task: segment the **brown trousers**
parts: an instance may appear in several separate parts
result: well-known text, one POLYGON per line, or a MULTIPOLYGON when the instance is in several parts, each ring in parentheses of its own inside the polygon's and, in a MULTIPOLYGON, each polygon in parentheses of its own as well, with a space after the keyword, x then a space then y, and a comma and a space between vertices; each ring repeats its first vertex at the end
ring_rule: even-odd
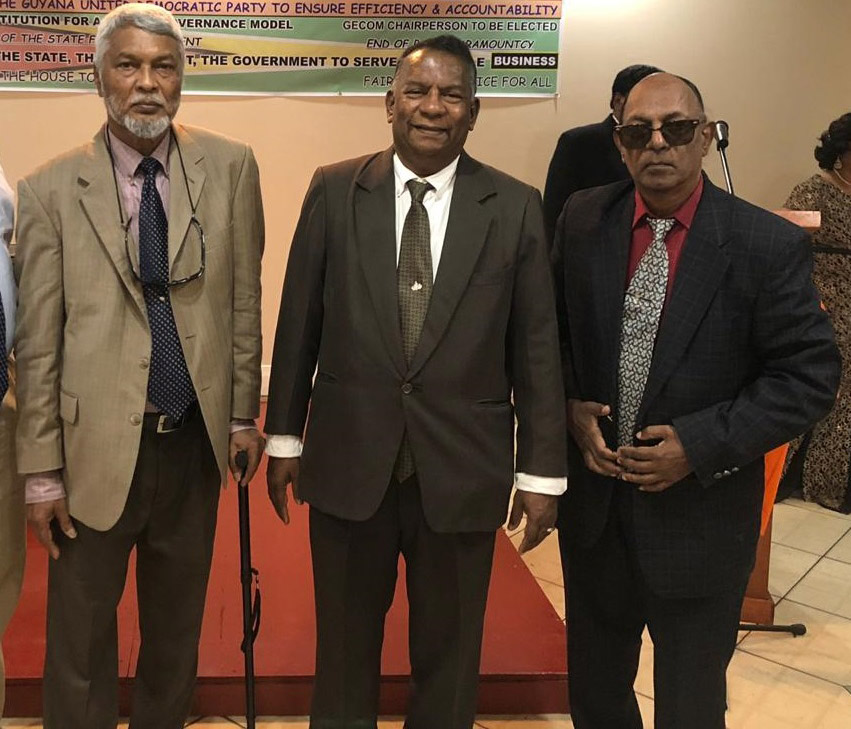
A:
POLYGON ((129 556, 135 546, 139 622, 141 641, 135 679, 130 724, 133 729, 182 729, 191 702, 197 669, 197 654, 216 524, 220 477, 200 413, 178 430, 160 435, 151 426, 155 419, 146 415, 136 468, 125 508, 116 525, 103 533, 76 522, 77 538, 72 540, 54 530, 62 554, 49 565, 47 647, 44 681, 44 729, 115 729, 118 721, 118 661, 116 609, 124 588, 129 556))
MULTIPOLYGON (((25 511, 23 481, 17 474, 14 440, 16 413, 14 409, 14 398, 8 394, 0 409, 0 639, 12 616, 19 596, 24 570, 26 545, 25 536, 25 511)), ((0 717, 2 717, 5 697, 5 670, 2 652, 0 650, 0 717)))

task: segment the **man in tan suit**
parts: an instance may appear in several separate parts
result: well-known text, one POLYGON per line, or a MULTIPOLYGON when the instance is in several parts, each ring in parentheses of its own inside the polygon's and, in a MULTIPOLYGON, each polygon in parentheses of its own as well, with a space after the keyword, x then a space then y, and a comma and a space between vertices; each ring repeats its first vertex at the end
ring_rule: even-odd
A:
POLYGON ((197 648, 214 536, 219 486, 239 449, 249 452, 248 480, 259 462, 263 442, 253 422, 260 409, 260 262, 263 244, 263 218, 257 167, 250 147, 204 130, 171 124, 180 102, 185 43, 172 15, 153 5, 127 4, 105 16, 95 41, 96 84, 109 118, 90 143, 47 164, 20 183, 17 270, 20 293, 18 337, 20 418, 17 445, 20 472, 27 476, 28 521, 50 554, 47 650, 44 681, 45 729, 108 729, 117 724, 116 608, 124 585, 129 554, 135 547, 141 642, 130 722, 134 729, 182 728, 190 704, 197 665, 197 648))
MULTIPOLYGON (((0 301, 2 312, 3 335, 0 339, 0 439, 0 640, 14 612, 20 591, 25 561, 25 531, 23 485, 17 474, 14 449, 15 416, 14 387, 9 387, 10 374, 7 356, 11 348, 15 311, 15 286, 8 249, 13 229, 14 205, 11 191, 0 166, 0 301)), ((0 715, 2 717, 5 697, 5 670, 2 652, 0 650, 0 715)))

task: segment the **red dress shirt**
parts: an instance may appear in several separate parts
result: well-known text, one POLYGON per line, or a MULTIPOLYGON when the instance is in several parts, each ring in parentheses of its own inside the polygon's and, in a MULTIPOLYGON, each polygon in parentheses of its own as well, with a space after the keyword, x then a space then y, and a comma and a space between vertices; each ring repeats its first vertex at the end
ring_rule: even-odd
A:
MULTIPOLYGON (((681 206, 672 216, 676 221, 665 241, 668 253, 669 265, 666 298, 666 303, 670 300, 677 267, 704 188, 704 183, 702 175, 696 188, 681 206)), ((641 258, 653 242, 653 234, 646 217, 654 217, 648 210, 644 201, 636 189, 635 194, 635 211, 633 222, 627 276, 627 287, 633 276, 641 258)))

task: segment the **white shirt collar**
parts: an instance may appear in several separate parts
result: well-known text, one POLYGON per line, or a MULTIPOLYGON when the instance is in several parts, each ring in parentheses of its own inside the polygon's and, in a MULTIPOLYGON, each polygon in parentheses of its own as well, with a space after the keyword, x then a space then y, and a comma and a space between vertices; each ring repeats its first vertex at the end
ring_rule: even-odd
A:
POLYGON ((434 189, 433 195, 439 200, 451 186, 455 178, 460 155, 454 159, 451 163, 436 173, 425 178, 421 178, 403 164, 397 154, 393 154, 393 160, 396 196, 399 197, 407 191, 406 183, 412 179, 424 180, 431 184, 434 189))

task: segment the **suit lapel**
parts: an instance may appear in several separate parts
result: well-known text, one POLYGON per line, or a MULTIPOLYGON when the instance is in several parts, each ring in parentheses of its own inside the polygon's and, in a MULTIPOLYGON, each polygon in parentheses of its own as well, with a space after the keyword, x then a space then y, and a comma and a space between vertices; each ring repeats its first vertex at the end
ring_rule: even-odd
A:
POLYGON ((197 209, 207 175, 203 163, 204 153, 182 126, 174 125, 175 135, 169 153, 169 207, 168 211, 169 225, 168 245, 169 251, 169 271, 173 278, 174 264, 186 239, 192 213, 192 202, 197 209), (181 154, 184 160, 181 166, 181 154))
POLYGON ((419 343, 413 358, 408 376, 412 376, 422 368, 442 337, 463 294, 486 240, 493 213, 484 202, 496 193, 491 177, 483 166, 462 152, 458 165, 445 236, 433 290, 419 343))
POLYGON ((132 272, 125 245, 125 235, 120 223, 118 196, 110 157, 105 144, 103 130, 95 136, 89 150, 88 155, 81 165, 78 181, 80 188, 80 202, 95 234, 105 249, 126 289, 141 311, 145 310, 141 287, 132 272))
POLYGON ((382 336, 394 366, 400 376, 404 376, 406 368, 402 346, 398 309, 396 266, 395 191, 392 150, 386 150, 368 161, 356 178, 352 201, 354 233, 361 267, 378 321, 382 336))
POLYGON ((729 266, 729 260, 723 250, 728 229, 729 199, 705 178, 705 189, 679 261, 671 299, 665 309, 656 340, 654 354, 638 418, 640 423, 644 413, 670 376, 695 334, 729 266))
POLYGON ((600 325, 600 346, 604 349, 599 360, 606 367, 600 374, 608 401, 614 406, 617 396, 617 374, 620 352, 620 341, 624 298, 632 230, 632 224, 635 208, 633 187, 629 185, 624 196, 616 203, 612 214, 605 218, 601 241, 591 240, 589 244, 597 248, 589 254, 596 263, 596 270, 591 278, 594 288, 594 296, 600 303, 599 321, 600 325))

